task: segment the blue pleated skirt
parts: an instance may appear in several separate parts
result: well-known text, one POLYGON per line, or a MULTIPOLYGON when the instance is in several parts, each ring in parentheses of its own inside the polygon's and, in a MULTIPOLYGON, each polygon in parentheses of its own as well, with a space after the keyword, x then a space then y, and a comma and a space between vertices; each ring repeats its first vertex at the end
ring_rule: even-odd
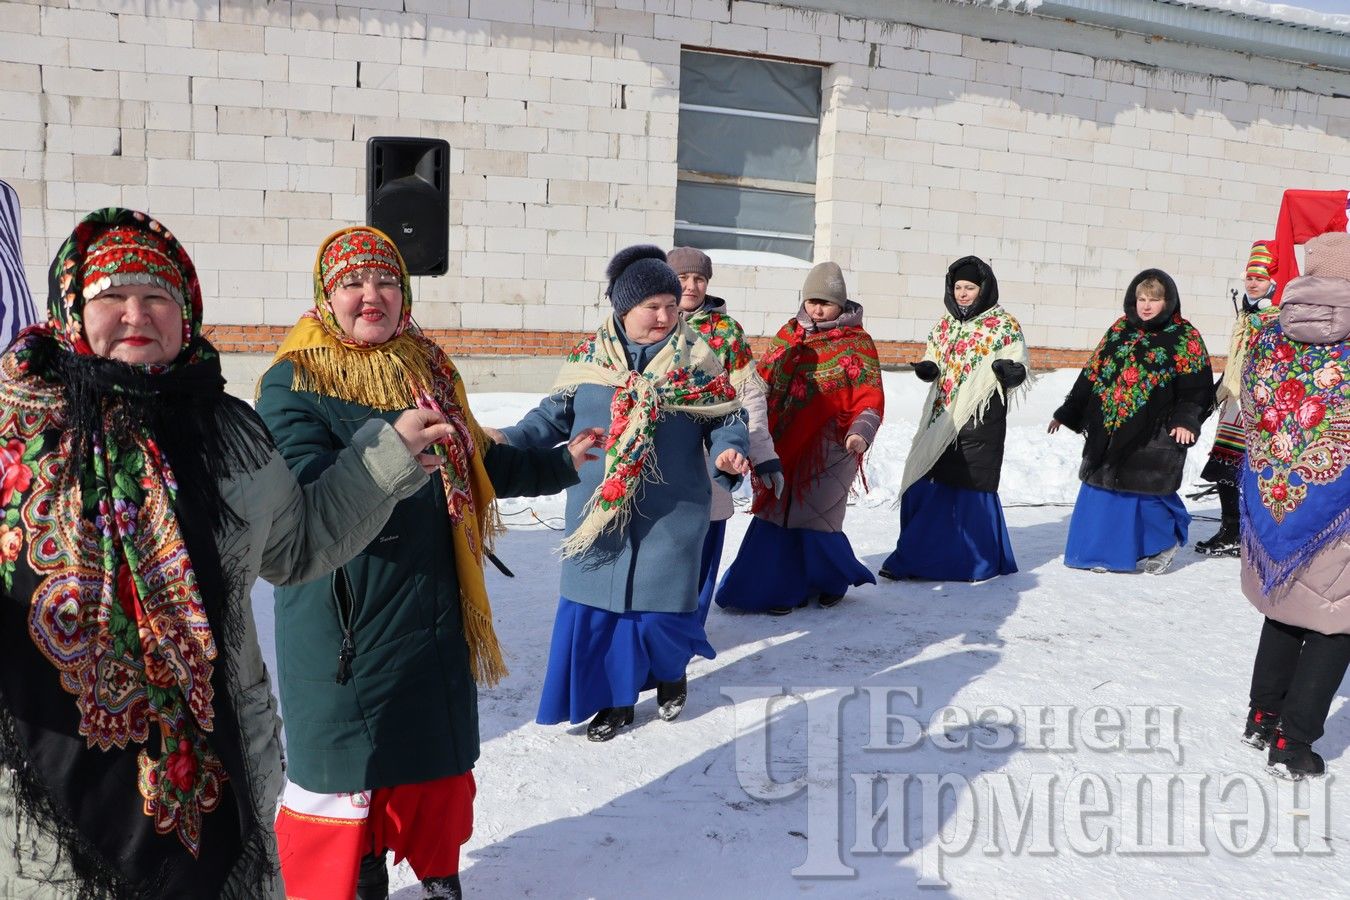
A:
POLYGON ((1099 567, 1121 572, 1135 572, 1139 560, 1177 545, 1185 545, 1188 539, 1188 528, 1191 518, 1178 494, 1159 496, 1106 490, 1083 483, 1080 488, 1070 522, 1065 554, 1065 566, 1086 569, 1099 567))
POLYGON ((537 720, 540 725, 569 721, 574 724, 586 721, 601 709, 634 705, 641 691, 655 688, 657 681, 675 681, 684 676, 688 663, 696 654, 712 660, 716 654, 708 642, 697 610, 685 613, 631 611, 618 613, 573 602, 560 597, 537 720))
POLYGON ((795 607, 819 594, 844 595, 849 587, 877 583, 874 574, 856 558, 846 535, 842 532, 827 532, 796 528, 788 529, 755 516, 747 531, 736 558, 723 576, 714 598, 720 607, 758 612, 777 607, 795 607))
POLYGON ((947 581, 979 581, 1016 572, 1017 567, 998 492, 977 491, 951 486, 925 478, 910 486, 902 497, 900 515, 901 530, 895 551, 883 562, 883 568, 895 577, 947 581))
POLYGON ((724 544, 726 520, 715 520, 710 522, 703 546, 700 560, 698 610, 700 623, 705 625, 716 585, 721 556, 724 544))

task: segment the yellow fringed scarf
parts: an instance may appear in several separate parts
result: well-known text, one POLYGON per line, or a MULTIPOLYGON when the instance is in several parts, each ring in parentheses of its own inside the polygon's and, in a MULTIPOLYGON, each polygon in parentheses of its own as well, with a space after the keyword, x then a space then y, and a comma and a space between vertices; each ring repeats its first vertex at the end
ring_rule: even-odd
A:
POLYGON ((449 457, 441 473, 452 525, 454 558, 459 580, 462 619, 471 670, 477 683, 492 686, 508 673, 495 631, 484 575, 485 553, 490 552, 494 536, 503 530, 494 502, 495 495, 483 461, 490 442, 470 412, 462 380, 452 362, 440 347, 412 327, 383 344, 369 348, 346 346, 331 335, 312 310, 300 319, 287 336, 272 362, 291 361, 294 371, 292 390, 316 393, 386 411, 413 408, 422 397, 430 397, 455 429, 455 446, 437 449, 449 457))

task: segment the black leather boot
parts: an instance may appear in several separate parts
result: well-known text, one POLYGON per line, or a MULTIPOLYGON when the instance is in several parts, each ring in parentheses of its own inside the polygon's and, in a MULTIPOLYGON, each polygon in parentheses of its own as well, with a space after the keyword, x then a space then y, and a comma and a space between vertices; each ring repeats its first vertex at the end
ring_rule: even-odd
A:
POLYGON ((386 864, 386 850, 377 854, 371 853, 361 858, 356 889, 356 900, 384 900, 388 897, 389 883, 388 870, 386 864))
POLYGON ((678 681, 670 682, 658 682, 657 689, 658 715, 663 721, 671 721, 679 716, 686 704, 687 698, 687 677, 682 677, 678 681))
POLYGON ((631 705, 626 707, 608 708, 600 710, 589 724, 587 728, 587 738, 593 742, 602 742, 610 740, 625 726, 630 725, 634 718, 634 709, 631 705))
POLYGON ((462 900, 463 894, 459 876, 457 873, 450 876, 424 879, 422 883, 424 900, 462 900))
POLYGON ((1194 548, 1196 552, 1213 557, 1239 557, 1240 534, 1237 519, 1223 519, 1219 531, 1208 540, 1197 542, 1194 548))
POLYGON ((1273 739, 1276 730, 1278 719, 1278 715, 1252 707, 1249 712, 1242 740, 1245 744, 1260 749, 1266 749, 1273 739))
POLYGON ((1311 749, 1309 744, 1289 738, 1276 729, 1274 740, 1270 745, 1268 761, 1268 768, 1274 774, 1284 779, 1297 781, 1307 777, 1317 777, 1325 775, 1325 762, 1321 756, 1311 749))

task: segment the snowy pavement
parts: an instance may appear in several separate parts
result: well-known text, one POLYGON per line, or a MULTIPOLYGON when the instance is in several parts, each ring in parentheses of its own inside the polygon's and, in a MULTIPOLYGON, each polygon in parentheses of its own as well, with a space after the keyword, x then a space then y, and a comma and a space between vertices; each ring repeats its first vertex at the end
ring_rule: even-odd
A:
MULTIPOLYGON (((1263 753, 1240 744, 1249 676, 1261 620, 1238 590, 1238 561, 1207 559, 1185 547, 1166 576, 1095 574, 1064 568, 1062 554, 1082 439, 1043 432, 1074 373, 1045 376, 1012 416, 1001 490, 1020 572, 980 584, 890 582, 855 589, 834 609, 807 608, 782 618, 711 612, 707 631, 719 657, 691 663, 689 706, 673 724, 656 719, 654 697, 644 694, 633 726, 605 745, 588 743, 582 726, 537 726, 533 721, 557 597, 561 497, 502 502, 510 530, 497 552, 519 578, 489 572, 489 588, 512 675, 479 697, 483 751, 477 769, 476 828, 462 863, 466 896, 481 898, 910 897, 944 891, 954 897, 1215 897, 1346 894, 1343 858, 1350 854, 1350 800, 1336 776, 1349 773, 1350 711, 1338 697, 1319 747, 1333 775, 1294 787, 1265 773, 1263 753)), ((899 515, 892 505, 923 392, 911 375, 886 374, 888 415, 866 469, 871 491, 850 508, 845 527, 859 557, 874 570, 894 546, 899 515)), ((470 399, 484 425, 510 425, 539 398, 521 394, 479 394, 470 399)), ((260 582, 254 596, 263 643, 272 641, 270 587, 260 582)), ((735 553, 750 517, 739 511, 729 523, 723 569, 735 553)), ((401 865, 393 871, 398 900, 420 897, 411 872, 401 865)), ((1213 433, 1212 421, 1187 466, 1187 486, 1193 482, 1213 433)), ((1217 523, 1201 518, 1192 525, 1191 542, 1210 535, 1217 523)), ((1209 497, 1191 512, 1214 519, 1216 508, 1209 497)))

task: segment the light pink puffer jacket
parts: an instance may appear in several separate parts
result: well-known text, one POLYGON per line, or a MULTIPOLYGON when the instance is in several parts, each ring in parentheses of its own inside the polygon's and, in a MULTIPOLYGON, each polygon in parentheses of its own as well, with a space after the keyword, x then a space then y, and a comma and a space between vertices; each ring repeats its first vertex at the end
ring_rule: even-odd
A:
MULTIPOLYGON (((1282 623, 1311 629, 1326 634, 1350 633, 1350 541, 1343 538, 1328 545, 1304 567, 1266 594, 1261 588, 1261 579, 1244 555, 1241 580, 1244 595, 1264 615, 1282 623)), ((1308 244, 1308 271, 1314 274, 1291 281, 1284 291, 1279 322, 1287 338, 1302 343, 1330 344, 1350 341, 1350 278, 1326 276, 1329 272, 1339 274, 1350 257, 1350 235, 1338 234, 1319 237, 1308 244)), ((1348 409, 1327 412, 1344 415, 1348 409)), ((1339 476, 1350 479, 1350 471, 1339 476)))

